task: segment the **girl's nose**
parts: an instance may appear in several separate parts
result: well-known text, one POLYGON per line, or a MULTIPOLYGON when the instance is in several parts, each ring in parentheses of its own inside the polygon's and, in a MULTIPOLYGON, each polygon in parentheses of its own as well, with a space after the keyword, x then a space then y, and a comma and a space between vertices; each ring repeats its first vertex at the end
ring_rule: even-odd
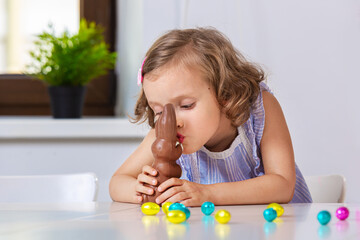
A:
POLYGON ((178 128, 182 128, 184 124, 182 120, 178 118, 177 119, 177 126, 178 128))

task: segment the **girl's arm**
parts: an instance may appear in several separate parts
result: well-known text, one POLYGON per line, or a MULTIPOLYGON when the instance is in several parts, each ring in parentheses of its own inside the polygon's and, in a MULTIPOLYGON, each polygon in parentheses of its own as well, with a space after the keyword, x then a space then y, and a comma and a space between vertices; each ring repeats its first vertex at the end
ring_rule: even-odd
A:
POLYGON ((265 125, 260 146, 265 175, 244 181, 209 185, 211 192, 216 192, 211 196, 214 204, 257 204, 274 202, 281 203, 286 203, 292 200, 294 192, 296 179, 294 155, 289 131, 280 105, 274 96, 264 90, 263 95, 263 102, 265 110, 265 125))
POLYGON ((158 190, 165 192, 158 198, 158 202, 168 201, 175 202, 180 201, 187 206, 199 206, 205 201, 211 201, 217 205, 246 204, 263 204, 272 202, 285 203, 291 201, 294 193, 296 178, 294 156, 290 135, 287 126, 282 110, 276 98, 269 93, 264 91, 263 94, 263 102, 265 110, 265 124, 262 139, 260 145, 265 174, 262 176, 242 181, 235 182, 204 185, 174 178, 167 181, 160 185, 158 190), (171 185, 176 187, 168 189, 171 185))
POLYGON ((153 155, 151 151, 151 146, 155 139, 155 132, 152 128, 139 146, 120 167, 114 174, 110 180, 109 189, 110 195, 113 201, 127 202, 134 203, 140 203, 142 200, 140 192, 151 194, 153 190, 142 185, 142 181, 151 184, 153 179, 150 175, 156 176, 157 172, 153 172, 154 169, 150 167, 154 160, 153 155))

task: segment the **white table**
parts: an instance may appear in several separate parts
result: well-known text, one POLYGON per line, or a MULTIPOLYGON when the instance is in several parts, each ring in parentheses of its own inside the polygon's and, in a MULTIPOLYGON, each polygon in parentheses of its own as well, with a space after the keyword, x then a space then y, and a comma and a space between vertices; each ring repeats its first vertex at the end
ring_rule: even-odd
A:
POLYGON ((360 239, 360 204, 344 204, 350 209, 350 217, 345 221, 340 221, 335 216, 335 211, 341 204, 287 204, 283 205, 285 212, 283 216, 271 223, 266 222, 261 214, 267 205, 233 206, 217 206, 215 210, 224 209, 229 210, 233 217, 228 224, 218 224, 214 219, 214 213, 210 216, 204 216, 199 208, 190 208, 191 216, 184 224, 173 224, 168 222, 162 212, 155 216, 143 216, 139 204, 105 203, 30 204, 6 203, 0 203, 0 239, 24 239, 28 240, 39 239, 79 239, 138 239, 142 240, 153 239, 243 239, 326 239, 360 239), (317 213, 322 210, 327 210, 331 212, 333 218, 327 226, 321 226, 316 219, 317 213))

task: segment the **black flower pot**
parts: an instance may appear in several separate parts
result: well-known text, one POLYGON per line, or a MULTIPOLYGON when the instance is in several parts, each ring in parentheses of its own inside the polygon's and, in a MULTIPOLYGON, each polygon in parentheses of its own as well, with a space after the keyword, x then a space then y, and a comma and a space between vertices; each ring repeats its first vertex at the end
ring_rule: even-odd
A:
POLYGON ((49 86, 48 90, 50 97, 52 114, 54 118, 82 118, 82 111, 84 102, 84 98, 86 90, 86 86, 49 86))

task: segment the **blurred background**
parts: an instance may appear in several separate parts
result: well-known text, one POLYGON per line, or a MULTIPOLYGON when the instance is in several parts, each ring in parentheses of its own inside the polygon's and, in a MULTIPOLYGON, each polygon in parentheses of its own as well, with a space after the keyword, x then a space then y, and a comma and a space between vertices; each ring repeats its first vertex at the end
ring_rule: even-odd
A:
POLYGON ((106 0, 100 2, 87 0, 51 0, 0 0, 0 81, 0 175, 49 174, 91 171, 98 175, 100 183, 99 201, 110 201, 107 188, 111 175, 137 146, 147 131, 147 127, 129 124, 127 114, 132 114, 139 88, 136 83, 137 73, 147 50, 156 39, 166 31, 174 28, 215 27, 229 37, 235 47, 250 60, 261 64, 267 73, 267 82, 283 108, 292 137, 297 163, 304 175, 342 174, 347 180, 346 202, 360 202, 360 194, 358 190, 360 161, 357 151, 360 147, 360 115, 358 95, 360 60, 360 0, 348 0, 289 1, 281 0, 195 0, 106 0), (90 83, 83 120, 54 120, 49 117, 49 106, 47 93, 41 83, 34 83, 22 75, 24 66, 29 62, 28 52, 35 35, 46 29, 49 22, 53 23, 57 31, 77 32, 80 16, 99 22, 106 27, 106 38, 111 48, 118 52, 117 68, 104 77, 95 80, 90 83))

